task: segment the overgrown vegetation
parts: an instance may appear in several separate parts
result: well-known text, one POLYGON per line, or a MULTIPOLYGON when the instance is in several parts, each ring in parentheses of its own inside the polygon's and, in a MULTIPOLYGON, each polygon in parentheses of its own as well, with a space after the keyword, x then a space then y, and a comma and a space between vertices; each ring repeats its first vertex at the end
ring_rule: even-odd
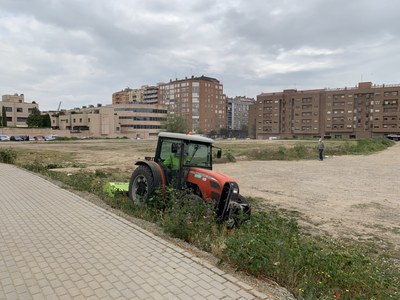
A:
MULTIPOLYGON (((289 160, 316 159, 318 156, 317 147, 317 143, 314 141, 305 140, 307 141, 298 141, 294 143, 292 141, 285 143, 267 143, 261 146, 262 145, 253 146, 246 144, 242 147, 236 143, 227 144, 222 147, 225 152, 229 151, 231 155, 235 157, 244 156, 252 160, 289 160)), ((367 154, 383 150, 394 144, 395 142, 385 138, 383 139, 369 139, 353 140, 337 141, 333 140, 325 141, 325 156, 354 155, 363 154, 367 154)))
POLYGON ((17 152, 10 148, 1 148, 0 151, 0 162, 10 164, 14 164, 16 160, 17 156, 17 152))
POLYGON ((398 299, 400 282, 399 270, 392 267, 391 262, 383 257, 376 257, 373 251, 360 245, 345 244, 321 237, 313 237, 303 234, 295 220, 284 218, 274 211, 257 213, 252 216, 251 220, 231 235, 225 240, 225 247, 222 258, 256 276, 266 276, 275 280, 281 285, 286 287, 300 299, 332 299, 336 298, 349 299, 398 299))
MULTIPOLYGON (((124 194, 109 197, 103 193, 102 188, 108 181, 127 181, 123 174, 117 174, 105 171, 69 173, 53 172, 52 168, 75 164, 67 157, 59 154, 55 155, 19 152, 16 162, 21 166, 62 182, 69 187, 81 191, 87 191, 100 197, 105 203, 130 215, 157 223, 166 233, 191 243, 201 249, 211 252, 225 262, 260 278, 270 278, 288 289, 299 299, 400 299, 400 272, 391 259, 376 251, 373 246, 357 243, 340 242, 327 237, 311 236, 302 231, 294 218, 286 217, 274 210, 263 212, 254 211, 250 220, 230 232, 226 232, 226 228, 215 221, 213 209, 205 203, 182 192, 168 189, 166 193, 158 193, 144 206, 133 206, 124 194), (27 154, 29 159, 23 158, 27 154)), ((326 142, 330 155, 366 153, 381 150, 391 145, 392 141, 384 140, 360 141, 337 142, 333 141, 326 142)), ((314 144, 296 143, 291 147, 278 146, 273 152, 263 155, 260 149, 259 160, 267 156, 276 159, 295 159, 308 158, 310 154, 315 160, 316 152, 314 144)), ((234 159, 240 149, 233 149, 228 152, 234 159)))

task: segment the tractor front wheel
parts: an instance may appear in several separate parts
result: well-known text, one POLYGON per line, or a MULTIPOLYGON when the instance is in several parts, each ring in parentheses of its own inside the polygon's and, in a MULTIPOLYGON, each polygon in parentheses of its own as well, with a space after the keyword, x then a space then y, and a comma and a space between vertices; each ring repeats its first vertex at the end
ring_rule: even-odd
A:
POLYGON ((143 165, 139 165, 135 170, 132 175, 130 179, 129 188, 129 198, 133 204, 137 205, 141 205, 145 203, 152 195, 154 191, 154 181, 152 173, 149 167, 143 165))
POLYGON ((230 204, 230 208, 229 215, 227 223, 227 228, 231 228, 242 223, 250 218, 251 212, 251 207, 247 201, 243 196, 239 194, 237 201, 231 201, 230 204))

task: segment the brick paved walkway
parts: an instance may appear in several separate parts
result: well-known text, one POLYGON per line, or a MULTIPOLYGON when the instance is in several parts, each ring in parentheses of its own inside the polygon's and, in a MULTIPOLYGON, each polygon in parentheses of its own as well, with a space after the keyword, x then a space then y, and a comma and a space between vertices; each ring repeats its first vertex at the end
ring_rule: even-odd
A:
POLYGON ((268 297, 223 271, 193 256, 175 245, 161 239, 131 223, 35 175, 10 165, 0 164, 0 299, 259 299, 267 299, 268 297))

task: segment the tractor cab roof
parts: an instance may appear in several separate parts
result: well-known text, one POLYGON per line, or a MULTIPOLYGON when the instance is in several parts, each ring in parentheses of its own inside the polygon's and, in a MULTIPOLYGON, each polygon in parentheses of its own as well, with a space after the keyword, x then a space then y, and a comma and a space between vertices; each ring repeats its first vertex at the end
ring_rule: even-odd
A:
POLYGON ((214 142, 214 140, 209 138, 197 135, 192 135, 177 133, 164 132, 160 132, 158 136, 160 138, 166 138, 177 139, 195 142, 203 143, 212 145, 214 142))

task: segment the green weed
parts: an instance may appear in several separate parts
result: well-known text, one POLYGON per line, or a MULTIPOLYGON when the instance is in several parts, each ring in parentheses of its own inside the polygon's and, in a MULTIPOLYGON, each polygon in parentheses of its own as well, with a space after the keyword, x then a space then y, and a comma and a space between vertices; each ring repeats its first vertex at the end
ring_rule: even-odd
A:
POLYGON ((14 164, 17 158, 17 152, 10 148, 1 148, 0 151, 0 162, 10 164, 14 164))
POLYGON ((332 299, 336 298, 349 299, 396 299, 399 295, 399 270, 391 266, 389 261, 372 256, 363 247, 342 244, 320 237, 312 237, 302 234, 296 221, 281 217, 277 212, 254 213, 250 221, 226 239, 226 248, 223 253, 223 259, 256 276, 273 278, 277 282, 286 287, 296 296, 301 299, 332 299))

